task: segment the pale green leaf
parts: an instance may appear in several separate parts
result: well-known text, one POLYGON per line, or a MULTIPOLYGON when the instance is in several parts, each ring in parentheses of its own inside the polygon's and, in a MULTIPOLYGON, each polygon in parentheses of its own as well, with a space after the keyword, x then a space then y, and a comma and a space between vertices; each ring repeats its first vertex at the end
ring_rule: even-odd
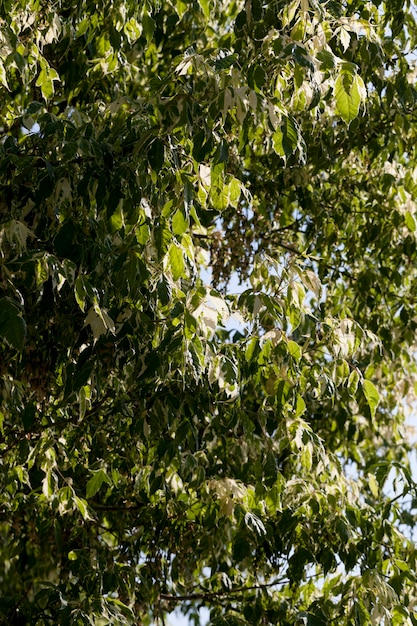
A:
POLYGON ((53 486, 52 473, 51 469, 47 469, 45 473, 45 477, 42 480, 42 492, 43 494, 48 500, 52 497, 53 493, 53 486))
POLYGON ((347 383, 347 388, 349 392, 350 395, 354 396, 356 393, 360 379, 360 376, 356 368, 354 369, 353 369, 349 376, 347 383))
POLYGON ((74 496, 74 501, 77 508, 80 512, 82 516, 85 520, 91 520, 91 517, 88 511, 88 503, 83 499, 75 495, 74 496))
POLYGON ((347 30, 342 27, 341 29, 340 27, 339 37, 340 35, 340 41, 344 51, 345 51, 345 53, 349 46, 350 42, 350 35, 347 30))
POLYGON ((3 63, 0 59, 0 83, 8 90, 9 90, 8 81, 7 83, 6 71, 3 63))
POLYGON ((140 37, 142 30, 140 25, 138 21, 133 17, 124 24, 124 31, 128 39, 130 44, 133 44, 140 37))
POLYGON ((228 183, 228 200, 230 205, 236 208, 241 194, 241 184, 239 180, 235 178, 231 178, 233 179, 228 183))
POLYGON ((54 94, 54 81, 60 81, 59 75, 54 68, 50 67, 48 63, 44 57, 40 57, 40 67, 41 69, 35 84, 41 88, 42 95, 46 101, 54 94))
POLYGON ((260 518, 251 512, 247 512, 245 515, 245 524, 259 535, 265 535, 267 532, 265 526, 260 518))
POLYGON ((322 285, 321 287, 321 282, 319 278, 316 273, 311 270, 306 270, 304 271, 300 271, 299 275, 301 280, 306 288, 311 290, 315 294, 316 298, 320 296, 322 285))
POLYGON ((49 76, 46 70, 41 70, 35 85, 41 88, 42 95, 46 101, 52 96, 54 92, 54 88, 53 81, 49 76))
POLYGON ((115 327, 113 320, 109 316, 105 310, 101 308, 95 303, 94 306, 90 308, 88 312, 85 320, 85 324, 89 324, 92 330, 95 341, 102 335, 107 333, 108 331, 113 332, 115 327))
POLYGON ((298 9, 300 4, 300 0, 293 0, 288 4, 287 4, 284 10, 283 15, 283 26, 285 26, 291 22, 293 20, 297 10, 298 9))
POLYGON ((313 454, 312 453, 312 444, 313 443, 309 442, 307 444, 302 447, 300 458, 301 464, 308 472, 312 469, 313 454))
POLYGON ((356 328, 352 319, 344 318, 334 330, 334 336, 335 342, 333 347, 335 354, 339 357, 346 357, 353 354, 354 350, 355 350, 356 338, 355 332, 356 328))
POLYGON ((372 494, 375 498, 377 498, 379 494, 379 488, 378 483, 374 474, 370 472, 367 475, 368 484, 372 494))

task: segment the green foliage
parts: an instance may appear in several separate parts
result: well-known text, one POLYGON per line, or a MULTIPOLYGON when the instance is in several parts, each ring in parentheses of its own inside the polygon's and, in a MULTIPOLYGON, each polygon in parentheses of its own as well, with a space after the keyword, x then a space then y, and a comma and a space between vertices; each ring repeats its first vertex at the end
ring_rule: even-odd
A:
POLYGON ((216 1, 6 1, 0 2, 0 286, 0 534, 0 624, 156 624, 177 607, 198 623, 198 607, 208 606, 212 624, 328 625, 417 624, 415 523, 417 495, 409 467, 406 410, 415 397, 417 256, 416 235, 417 159, 416 16, 409 2, 216 1), (246 284, 233 294, 236 276, 246 284))

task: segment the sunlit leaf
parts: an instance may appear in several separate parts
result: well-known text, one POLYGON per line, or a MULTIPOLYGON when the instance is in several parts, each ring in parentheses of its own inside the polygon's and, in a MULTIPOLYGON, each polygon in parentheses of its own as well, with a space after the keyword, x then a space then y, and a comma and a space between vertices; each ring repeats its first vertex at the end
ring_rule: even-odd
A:
POLYGON ((337 78, 335 82, 335 95, 337 112, 344 121, 349 124, 356 118, 359 113, 360 106, 364 101, 366 97, 366 89, 363 80, 359 75, 355 74, 353 76, 347 73, 341 73, 337 78))
POLYGON ((173 280, 178 280, 184 274, 185 268, 184 258, 183 253, 181 249, 177 244, 173 243, 169 248, 168 253, 169 267, 172 273, 173 280))
POLYGON ((370 380, 364 379, 362 382, 362 388, 371 413, 371 416, 374 417, 377 408, 380 400, 379 392, 375 386, 370 380))

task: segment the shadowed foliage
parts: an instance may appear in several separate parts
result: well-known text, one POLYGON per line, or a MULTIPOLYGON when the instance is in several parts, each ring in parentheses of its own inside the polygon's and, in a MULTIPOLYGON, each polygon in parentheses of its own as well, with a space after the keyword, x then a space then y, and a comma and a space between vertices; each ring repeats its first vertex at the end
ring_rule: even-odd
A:
POLYGON ((417 157, 416 14, 410 2, 292 0, 216 2, 212 0, 84 1, 2 0, 0 12, 0 624, 47 624, 168 624, 167 614, 178 607, 199 625, 199 608, 208 607, 212 626, 417 625, 416 549, 413 539, 417 501, 409 464, 410 438, 404 418, 415 397, 417 259, 416 236, 417 157))

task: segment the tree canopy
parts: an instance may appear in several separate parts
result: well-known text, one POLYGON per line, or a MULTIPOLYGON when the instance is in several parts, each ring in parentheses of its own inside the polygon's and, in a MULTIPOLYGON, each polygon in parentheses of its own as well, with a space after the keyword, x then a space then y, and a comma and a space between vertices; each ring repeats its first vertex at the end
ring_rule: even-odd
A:
POLYGON ((410 470, 406 415, 415 397, 417 304, 417 23, 411 0, 265 0, 148 0, 0 1, 0 377, 0 621, 5 624, 166 624, 166 614, 178 608, 198 623, 200 606, 208 607, 212 625, 417 625, 416 487, 410 470))

